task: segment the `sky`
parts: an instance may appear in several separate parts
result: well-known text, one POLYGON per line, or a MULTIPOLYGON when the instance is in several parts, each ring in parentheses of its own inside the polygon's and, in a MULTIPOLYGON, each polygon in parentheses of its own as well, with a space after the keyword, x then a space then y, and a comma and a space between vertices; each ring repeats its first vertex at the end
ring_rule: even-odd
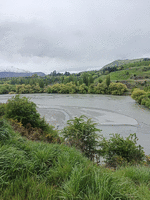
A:
POLYGON ((22 69, 33 72, 43 72, 48 74, 55 70, 58 72, 62 72, 69 71, 70 73, 90 70, 98 70, 107 64, 115 60, 122 59, 132 59, 137 58, 150 57, 150 0, 14 0, 4 0, 0 2, 0 69, 12 66, 21 70, 22 69))

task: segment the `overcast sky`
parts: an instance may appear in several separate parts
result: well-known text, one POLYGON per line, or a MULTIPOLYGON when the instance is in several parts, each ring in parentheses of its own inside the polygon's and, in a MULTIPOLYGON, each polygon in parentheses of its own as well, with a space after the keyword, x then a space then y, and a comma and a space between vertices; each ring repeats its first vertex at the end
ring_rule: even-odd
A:
POLYGON ((58 72, 70 71, 70 72, 90 70, 95 69, 99 69, 110 62, 119 59, 131 59, 145 57, 150 57, 150 0, 14 0, 0 0, 0 68, 7 66, 13 66, 17 68, 34 72, 39 71, 49 73, 55 70, 58 72))

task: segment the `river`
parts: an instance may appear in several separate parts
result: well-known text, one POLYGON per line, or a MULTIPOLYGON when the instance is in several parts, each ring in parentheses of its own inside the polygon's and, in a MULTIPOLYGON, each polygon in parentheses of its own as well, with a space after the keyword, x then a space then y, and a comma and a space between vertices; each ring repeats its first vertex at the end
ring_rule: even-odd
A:
MULTIPOLYGON (((138 105, 130 96, 117 96, 109 95, 75 94, 48 94, 42 93, 44 94, 26 94, 20 96, 25 96, 30 98, 30 100, 36 103, 38 112, 45 117, 46 121, 51 124, 56 128, 60 130, 67 125, 67 120, 72 119, 77 116, 78 117, 84 115, 91 119, 97 123, 97 127, 102 130, 100 134, 102 134, 106 137, 109 137, 109 134, 114 133, 118 133, 126 138, 130 134, 136 133, 139 139, 137 143, 144 147, 145 154, 150 154, 150 144, 149 146, 150 138, 150 109, 148 109, 143 106, 138 105)), ((4 103, 14 95, 0 95, 0 103, 4 103)))

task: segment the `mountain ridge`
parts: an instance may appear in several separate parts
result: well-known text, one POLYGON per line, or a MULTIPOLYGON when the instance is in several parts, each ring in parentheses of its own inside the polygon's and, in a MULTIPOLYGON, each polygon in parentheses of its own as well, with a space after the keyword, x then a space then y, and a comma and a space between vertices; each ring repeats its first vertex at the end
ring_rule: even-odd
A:
POLYGON ((102 67, 100 70, 102 70, 109 67, 116 67, 114 66, 118 67, 122 65, 136 62, 145 61, 143 60, 147 61, 145 60, 150 60, 150 58, 140 58, 138 59, 128 59, 120 60, 116 60, 102 67))

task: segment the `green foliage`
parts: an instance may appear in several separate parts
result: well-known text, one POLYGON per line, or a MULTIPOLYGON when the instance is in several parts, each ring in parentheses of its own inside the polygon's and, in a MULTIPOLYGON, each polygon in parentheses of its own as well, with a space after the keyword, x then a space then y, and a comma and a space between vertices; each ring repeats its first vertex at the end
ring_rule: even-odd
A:
POLYGON ((10 138, 10 134, 8 129, 5 125, 4 120, 0 120, 0 142, 3 143, 10 138))
POLYGON ((145 166, 139 166, 135 168, 134 166, 129 166, 124 168, 123 168, 119 171, 123 171, 124 172, 124 176, 129 178, 136 184, 140 184, 140 183, 144 184, 145 183, 149 184, 150 180, 150 168, 145 166))
POLYGON ((125 84, 119 83, 110 83, 109 88, 111 94, 114 95, 121 95, 128 90, 127 89, 127 88, 125 84))
POLYGON ((132 93, 131 97, 137 101, 139 103, 141 103, 141 96, 143 96, 147 93, 143 90, 138 89, 140 88, 135 88, 132 93))
POLYGON ((86 94, 88 92, 88 88, 85 83, 84 83, 80 85, 79 88, 79 93, 84 94, 86 94))
MULTIPOLYGON (((36 85, 29 84, 25 85, 25 84, 20 85, 16 85, 16 93, 20 94, 35 93, 40 93, 44 91, 40 88, 40 87, 38 83, 34 84, 36 85)), ((41 87, 43 88, 42 85, 41 87)))
POLYGON ((110 75, 107 75, 106 78, 106 84, 108 88, 110 84, 110 75))
POLYGON ((68 199, 87 199, 96 200, 98 199, 103 200, 110 199, 108 200, 121 199, 127 200, 130 199, 145 200, 150 199, 149 182, 150 184, 150 168, 145 166, 139 167, 131 167, 121 168, 115 171, 98 166, 92 163, 79 152, 75 148, 71 148, 65 145, 49 144, 42 142, 34 142, 23 138, 12 130, 10 125, 3 119, 2 127, 8 130, 9 136, 5 141, 0 140, 0 199, 5 199, 20 200, 25 199, 32 200, 34 199, 39 200, 68 199))
POLYGON ((6 114, 5 114, 7 118, 17 119, 20 123, 21 122, 24 126, 29 123, 34 127, 39 127, 39 123, 43 122, 40 119, 40 114, 38 113, 37 112, 36 108, 36 104, 32 102, 30 102, 28 98, 24 97, 20 98, 20 97, 21 96, 17 95, 11 99, 8 100, 6 108, 6 114))
POLYGON ((0 94, 9 94, 7 93, 11 92, 15 93, 16 89, 15 86, 8 84, 0 84, 0 94))
POLYGON ((144 148, 139 145, 137 146, 137 140, 136 134, 131 134, 125 139, 118 134, 113 134, 107 141, 107 139, 103 137, 101 142, 100 143, 101 150, 100 151, 104 156, 106 160, 106 164, 111 167, 116 167, 120 165, 125 165, 129 163, 135 164, 140 163, 144 160, 145 156, 143 149, 144 148))
POLYGON ((4 104, 0 105, 0 109, 1 115, 3 115, 7 118, 12 119, 14 120, 11 120, 14 127, 15 128, 17 128, 17 131, 21 133, 22 136, 26 136, 28 139, 37 140, 41 140, 49 142, 60 142, 60 137, 59 139, 57 130, 54 130, 54 127, 46 123, 45 119, 40 117, 40 115, 37 111, 36 108, 36 104, 28 100, 30 99, 23 97, 21 99, 19 95, 17 95, 11 99, 8 100, 7 104, 4 104), (23 128, 22 126, 23 124, 23 128))
POLYGON ((98 136, 97 132, 100 132, 100 130, 95 127, 97 125, 90 120, 92 119, 89 119, 83 115, 78 118, 76 116, 75 119, 71 120, 67 120, 69 121, 67 122, 68 126, 63 129, 62 132, 63 135, 66 140, 66 143, 70 145, 71 146, 75 146, 75 147, 80 149, 86 156, 92 160, 93 160, 94 156, 98 151, 97 152, 98 142, 98 136))
POLYGON ((98 83, 96 87, 95 88, 95 93, 98 94, 109 94, 108 89, 108 88, 105 83, 106 82, 101 82, 103 83, 98 83))
POLYGON ((3 116, 5 114, 6 108, 6 104, 2 103, 0 103, 0 116, 3 116))
POLYGON ((135 88, 132 93, 131 97, 135 100, 140 104, 144 105, 149 108, 150 108, 150 92, 149 91, 145 92, 144 90, 140 90, 139 88, 135 88))

